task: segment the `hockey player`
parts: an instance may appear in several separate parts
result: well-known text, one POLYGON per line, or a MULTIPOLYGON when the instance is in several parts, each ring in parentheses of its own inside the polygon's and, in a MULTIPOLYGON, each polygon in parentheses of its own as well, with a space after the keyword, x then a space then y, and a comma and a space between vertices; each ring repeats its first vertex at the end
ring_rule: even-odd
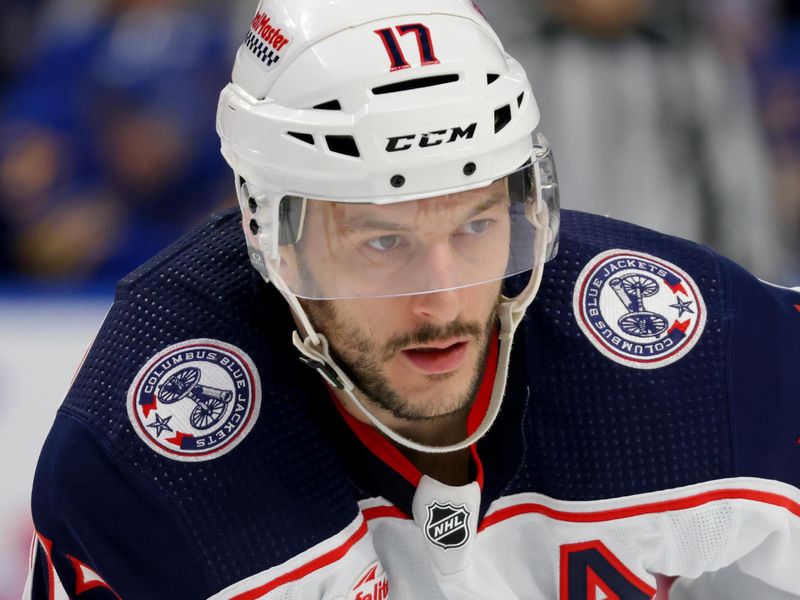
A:
POLYGON ((708 248, 598 216, 559 211, 554 161, 544 136, 532 137, 539 116, 528 80, 473 5, 465 0, 262 0, 220 99, 217 124, 223 153, 234 171, 241 211, 216 217, 121 282, 117 298, 58 415, 39 462, 33 494, 35 537, 26 598, 223 599, 560 599, 800 599, 800 407, 795 380, 800 347, 800 293, 762 283, 708 248))

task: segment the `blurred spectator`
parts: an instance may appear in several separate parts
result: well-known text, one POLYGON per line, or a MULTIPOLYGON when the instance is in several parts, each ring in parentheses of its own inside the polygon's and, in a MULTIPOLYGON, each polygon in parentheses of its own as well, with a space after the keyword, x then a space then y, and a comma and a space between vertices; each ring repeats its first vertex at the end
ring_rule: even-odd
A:
POLYGON ((771 34, 774 6, 777 0, 703 0, 699 2, 686 3, 692 14, 693 18, 701 19, 704 25, 712 34, 715 42, 728 61, 747 65, 754 54, 758 53, 771 34))
POLYGON ((4 88, 17 71, 24 66, 30 44, 29 42, 36 18, 43 0, 4 0, 0 6, 0 91, 4 88))
POLYGON ((541 130, 549 137, 558 160, 564 206, 608 215, 709 244, 766 279, 785 281, 790 259, 775 211, 766 149, 753 112, 750 87, 744 72, 727 65, 698 31, 684 3, 658 3, 640 0, 494 0, 480 6, 496 27, 509 52, 519 59, 530 75, 542 113, 541 130))
MULTIPOLYGON (((754 70, 759 89, 764 122, 773 153, 779 211, 783 220, 791 226, 791 248, 795 256, 800 256, 800 7, 795 0, 785 0, 778 5, 775 24, 772 34, 755 59, 754 70)), ((800 260, 795 266, 794 283, 800 285, 800 260)))
POLYGON ((3 143, 0 152, 0 221, 6 229, 6 251, 15 270, 30 276, 76 281, 118 278, 169 243, 228 199, 230 184, 213 129, 217 94, 228 78, 229 43, 226 30, 217 27, 218 15, 209 8, 204 13, 179 0, 117 0, 110 2, 52 3, 50 14, 78 5, 66 19, 44 18, 31 66, 6 93, 0 124, 3 143))

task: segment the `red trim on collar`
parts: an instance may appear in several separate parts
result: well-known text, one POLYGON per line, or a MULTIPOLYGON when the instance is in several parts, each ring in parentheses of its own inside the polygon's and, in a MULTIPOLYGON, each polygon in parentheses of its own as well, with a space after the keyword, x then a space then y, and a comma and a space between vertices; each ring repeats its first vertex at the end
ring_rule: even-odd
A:
MULTIPOLYGON (((413 486, 418 486, 422 474, 402 453, 391 441, 372 426, 360 421, 347 412, 329 388, 329 392, 337 409, 348 425, 365 447, 386 464, 397 472, 413 486)), ((496 376, 499 345, 496 330, 491 337, 487 359, 486 369, 474 403, 467 418, 467 432, 470 436, 479 426, 485 417, 489 406, 496 376)), ((477 452, 476 444, 471 444, 470 453, 476 468, 476 481, 482 490, 484 482, 484 472, 482 462, 477 452)))
MULTIPOLYGON (((488 411, 495 383, 499 350, 498 333, 495 329, 492 334, 487 355, 485 372, 474 403, 467 418, 467 434, 472 435, 482 423, 488 411)), ((470 447, 470 452, 476 468, 476 480, 482 491, 484 484, 484 471, 482 463, 477 451, 477 445, 473 443, 470 447)))
POLYGON ((422 474, 392 443, 375 428, 358 420, 345 410, 343 406, 334 398, 334 404, 348 425, 365 447, 386 464, 396 471, 415 487, 419 484, 422 474))

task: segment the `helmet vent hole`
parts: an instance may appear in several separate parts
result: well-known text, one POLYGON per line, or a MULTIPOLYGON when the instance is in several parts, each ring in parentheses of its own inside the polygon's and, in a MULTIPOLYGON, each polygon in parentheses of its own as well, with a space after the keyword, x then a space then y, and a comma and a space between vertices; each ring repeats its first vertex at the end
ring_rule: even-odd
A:
POLYGON ((517 97, 517 106, 520 107, 521 107, 524 97, 524 92, 517 97))
POLYGON ((302 133, 290 131, 286 133, 292 137, 310 145, 314 145, 314 139, 312 135, 307 133, 302 133))
POLYGON ((329 150, 336 153, 354 157, 359 157, 360 155, 356 142, 352 136, 343 136, 329 135, 325 137, 329 150))
POLYGON ((337 110, 335 111, 342 110, 341 105, 339 101, 334 99, 323 103, 318 104, 313 107, 314 109, 323 110, 337 110))
POLYGON ((377 95, 387 94, 441 85, 458 81, 460 77, 458 74, 451 74, 447 75, 442 75, 418 78, 390 84, 373 88, 372 92, 377 95))
POLYGON ((491 84, 499 78, 499 74, 492 73, 488 73, 490 74, 487 74, 487 85, 491 84))
POLYGON ((495 110, 494 117, 494 130, 496 134, 503 129, 511 120, 511 112, 510 105, 507 105, 495 110))

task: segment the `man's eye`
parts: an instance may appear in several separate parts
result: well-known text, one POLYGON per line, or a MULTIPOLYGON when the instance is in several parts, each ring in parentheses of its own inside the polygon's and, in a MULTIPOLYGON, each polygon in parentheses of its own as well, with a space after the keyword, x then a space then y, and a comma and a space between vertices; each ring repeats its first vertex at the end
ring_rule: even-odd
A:
POLYGON ((492 223, 492 219, 479 219, 468 222, 459 228, 458 233, 469 234, 479 234, 488 230, 492 223))
POLYGON ((367 245, 371 248, 378 251, 387 251, 396 247, 400 244, 401 240, 400 236, 396 235, 384 235, 368 240, 367 245))

